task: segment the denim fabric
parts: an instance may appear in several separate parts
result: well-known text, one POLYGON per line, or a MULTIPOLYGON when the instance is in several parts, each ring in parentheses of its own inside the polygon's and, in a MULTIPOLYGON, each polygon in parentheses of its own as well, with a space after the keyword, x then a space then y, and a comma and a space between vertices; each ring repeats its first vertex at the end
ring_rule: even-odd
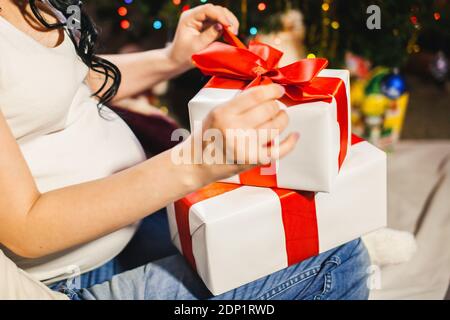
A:
POLYGON ((90 288, 73 292, 72 298, 86 300, 146 300, 165 299, 186 300, 209 299, 242 300, 269 300, 274 299, 287 300, 368 299, 367 275, 366 270, 369 264, 369 259, 366 250, 360 239, 349 243, 256 281, 216 297, 212 296, 193 270, 186 263, 183 257, 179 255, 174 255, 113 277, 111 281, 90 288))
POLYGON ((212 296, 197 275, 187 264, 182 256, 176 253, 176 249, 171 245, 165 212, 160 212, 151 216, 144 221, 136 236, 124 252, 117 258, 100 268, 82 276, 81 281, 81 289, 68 288, 62 283, 56 289, 67 294, 71 299, 78 300, 116 299, 131 300, 135 299, 144 300, 166 299, 185 300, 201 299, 262 300, 278 299, 285 300, 365 299, 367 299, 369 292, 366 281, 368 275, 366 271, 370 263, 367 252, 361 240, 356 240, 241 287, 216 297, 212 296), (139 267, 127 270, 140 265, 139 267))

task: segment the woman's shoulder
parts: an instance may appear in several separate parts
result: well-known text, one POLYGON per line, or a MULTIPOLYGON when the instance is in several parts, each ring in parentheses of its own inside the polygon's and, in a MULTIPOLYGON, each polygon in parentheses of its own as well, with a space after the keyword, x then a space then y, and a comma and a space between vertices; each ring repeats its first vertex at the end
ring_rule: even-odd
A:
POLYGON ((12 25, 1 16, 0 17, 0 57, 4 56, 11 52, 15 50, 22 50, 23 48, 20 43, 20 37, 17 37, 16 30, 14 30, 14 26, 12 25))

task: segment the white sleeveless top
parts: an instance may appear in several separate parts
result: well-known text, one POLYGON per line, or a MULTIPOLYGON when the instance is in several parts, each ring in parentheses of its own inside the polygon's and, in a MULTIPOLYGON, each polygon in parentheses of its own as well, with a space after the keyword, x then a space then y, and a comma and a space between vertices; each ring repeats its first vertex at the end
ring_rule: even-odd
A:
MULTIPOLYGON (((16 28, 0 16, 0 108, 20 147, 40 191, 45 192, 59 188, 105 177, 146 160, 144 152, 135 136, 125 123, 106 106, 102 111, 107 120, 100 116, 97 109, 97 101, 91 97, 91 92, 85 82, 88 70, 77 55, 67 33, 63 42, 55 48, 48 48, 16 28)), ((42 259, 32 260, 22 259, 10 254, 14 262, 38 279, 49 283, 66 278, 75 271, 86 272, 100 266, 117 255, 126 245, 134 234, 136 226, 130 226, 105 237, 71 250, 42 259)))

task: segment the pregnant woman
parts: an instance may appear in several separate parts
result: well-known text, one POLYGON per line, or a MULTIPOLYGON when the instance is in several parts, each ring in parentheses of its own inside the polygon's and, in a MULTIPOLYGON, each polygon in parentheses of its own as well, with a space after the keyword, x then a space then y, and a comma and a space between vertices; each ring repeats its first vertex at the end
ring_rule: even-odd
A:
MULTIPOLYGON (((0 282, 0 297, 39 298, 62 296, 48 290, 40 281, 55 289, 60 289, 74 299, 205 299, 213 297, 180 255, 173 255, 157 261, 148 261, 142 267, 119 274, 113 266, 119 254, 134 235, 139 221, 187 194, 210 183, 248 169, 250 165, 175 164, 171 160, 171 150, 147 160, 140 144, 126 124, 105 105, 131 96, 193 68, 189 57, 220 37, 223 26, 236 32, 238 28, 237 18, 225 8, 208 4, 182 13, 173 43, 165 49, 125 55, 96 56, 95 52, 96 30, 88 16, 83 11, 78 28, 69 27, 67 8, 80 2, 69 0, 30 1, 0 0, 0 282), (81 273, 80 289, 70 290, 58 284, 75 273, 81 273)), ((311 299, 361 299, 367 297, 368 291, 365 283, 368 260, 364 246, 358 240, 218 297, 222 299, 311 299)), ((228 103, 217 108, 207 117, 202 130, 215 129, 225 132, 227 128, 255 129, 260 128, 284 130, 288 120, 285 112, 280 110, 274 101, 285 93, 278 84, 250 89, 228 103)), ((294 146, 298 137, 292 134, 279 144, 279 156, 284 157, 294 146)), ((149 235, 149 246, 164 247, 166 238, 149 235)), ((175 148, 190 150, 192 138, 188 138, 175 148)), ((259 147, 270 151, 275 146, 265 143, 259 147)), ((257 150, 248 150, 253 157, 257 150)), ((155 228, 160 234, 168 231, 155 228)))

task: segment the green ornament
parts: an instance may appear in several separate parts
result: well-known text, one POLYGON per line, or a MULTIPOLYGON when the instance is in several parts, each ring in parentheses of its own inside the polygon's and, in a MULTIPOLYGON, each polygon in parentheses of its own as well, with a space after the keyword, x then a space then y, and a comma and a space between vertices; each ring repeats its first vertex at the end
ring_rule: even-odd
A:
POLYGON ((382 83, 385 77, 389 74, 389 70, 386 68, 382 68, 382 69, 375 71, 373 76, 372 77, 368 82, 365 89, 365 93, 366 95, 373 94, 377 94, 382 93, 382 83))

